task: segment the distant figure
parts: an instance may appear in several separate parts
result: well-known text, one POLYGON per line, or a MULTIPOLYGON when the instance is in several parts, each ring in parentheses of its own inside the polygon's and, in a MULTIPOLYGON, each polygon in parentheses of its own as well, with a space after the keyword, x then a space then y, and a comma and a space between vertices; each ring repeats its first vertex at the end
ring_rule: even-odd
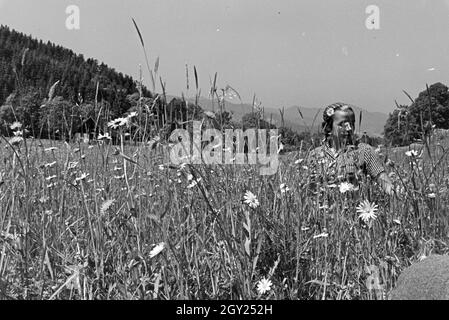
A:
POLYGON ((373 148, 369 145, 365 143, 357 143, 354 136, 355 120, 355 115, 353 109, 345 103, 335 103, 325 108, 323 115, 322 129, 324 133, 324 137, 322 146, 316 148, 309 153, 309 164, 312 170, 313 174, 312 178, 317 182, 327 180, 327 184, 337 183, 345 181, 357 186, 361 174, 369 175, 379 183, 385 193, 392 195, 394 189, 391 181, 386 173, 373 148))

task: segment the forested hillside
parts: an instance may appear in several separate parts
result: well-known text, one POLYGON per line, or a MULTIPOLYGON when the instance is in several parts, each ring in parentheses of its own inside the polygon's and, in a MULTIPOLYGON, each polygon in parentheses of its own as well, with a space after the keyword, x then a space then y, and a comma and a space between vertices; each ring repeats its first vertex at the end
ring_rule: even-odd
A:
MULTIPOLYGON (((70 50, 49 42, 45 43, 41 40, 37 40, 2 25, 0 29, 0 105, 4 103, 9 95, 15 91, 20 78, 22 88, 35 88, 40 96, 46 97, 51 86, 59 79, 57 94, 70 102, 77 102, 81 99, 85 101, 94 101, 97 83, 99 83, 98 100, 105 100, 110 104, 112 109, 121 108, 126 108, 126 96, 137 91, 136 85, 131 77, 123 74, 94 59, 85 59, 82 54, 77 54, 70 50)), ((149 92, 145 90, 144 95, 149 96, 149 92)))

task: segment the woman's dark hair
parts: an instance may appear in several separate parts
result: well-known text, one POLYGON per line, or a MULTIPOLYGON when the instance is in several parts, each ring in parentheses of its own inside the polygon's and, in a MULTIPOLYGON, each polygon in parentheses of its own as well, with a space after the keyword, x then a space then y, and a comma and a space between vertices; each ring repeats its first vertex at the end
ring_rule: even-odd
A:
POLYGON ((350 120, 352 125, 356 124, 355 123, 355 114, 352 108, 352 107, 347 104, 343 103, 335 103, 326 107, 324 111, 323 112, 323 116, 322 129, 326 139, 331 134, 333 125, 333 122, 335 111, 344 111, 350 114, 350 120))

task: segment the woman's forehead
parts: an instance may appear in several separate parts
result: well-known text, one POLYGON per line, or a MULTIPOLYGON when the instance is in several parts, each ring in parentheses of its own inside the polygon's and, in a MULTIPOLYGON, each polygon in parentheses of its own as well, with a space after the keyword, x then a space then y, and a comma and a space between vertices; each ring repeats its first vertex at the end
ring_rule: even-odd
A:
POLYGON ((353 112, 350 111, 352 110, 336 110, 334 114, 334 121, 337 122, 346 120, 347 121, 353 121, 354 116, 353 112))

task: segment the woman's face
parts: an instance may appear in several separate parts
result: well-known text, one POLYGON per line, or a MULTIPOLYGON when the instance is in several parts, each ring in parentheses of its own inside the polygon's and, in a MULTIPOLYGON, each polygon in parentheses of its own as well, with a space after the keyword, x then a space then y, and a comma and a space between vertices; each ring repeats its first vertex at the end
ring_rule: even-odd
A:
POLYGON ((336 138, 341 141, 351 142, 354 130, 354 123, 352 117, 352 113, 349 111, 336 110, 333 116, 333 120, 332 135, 336 138))

